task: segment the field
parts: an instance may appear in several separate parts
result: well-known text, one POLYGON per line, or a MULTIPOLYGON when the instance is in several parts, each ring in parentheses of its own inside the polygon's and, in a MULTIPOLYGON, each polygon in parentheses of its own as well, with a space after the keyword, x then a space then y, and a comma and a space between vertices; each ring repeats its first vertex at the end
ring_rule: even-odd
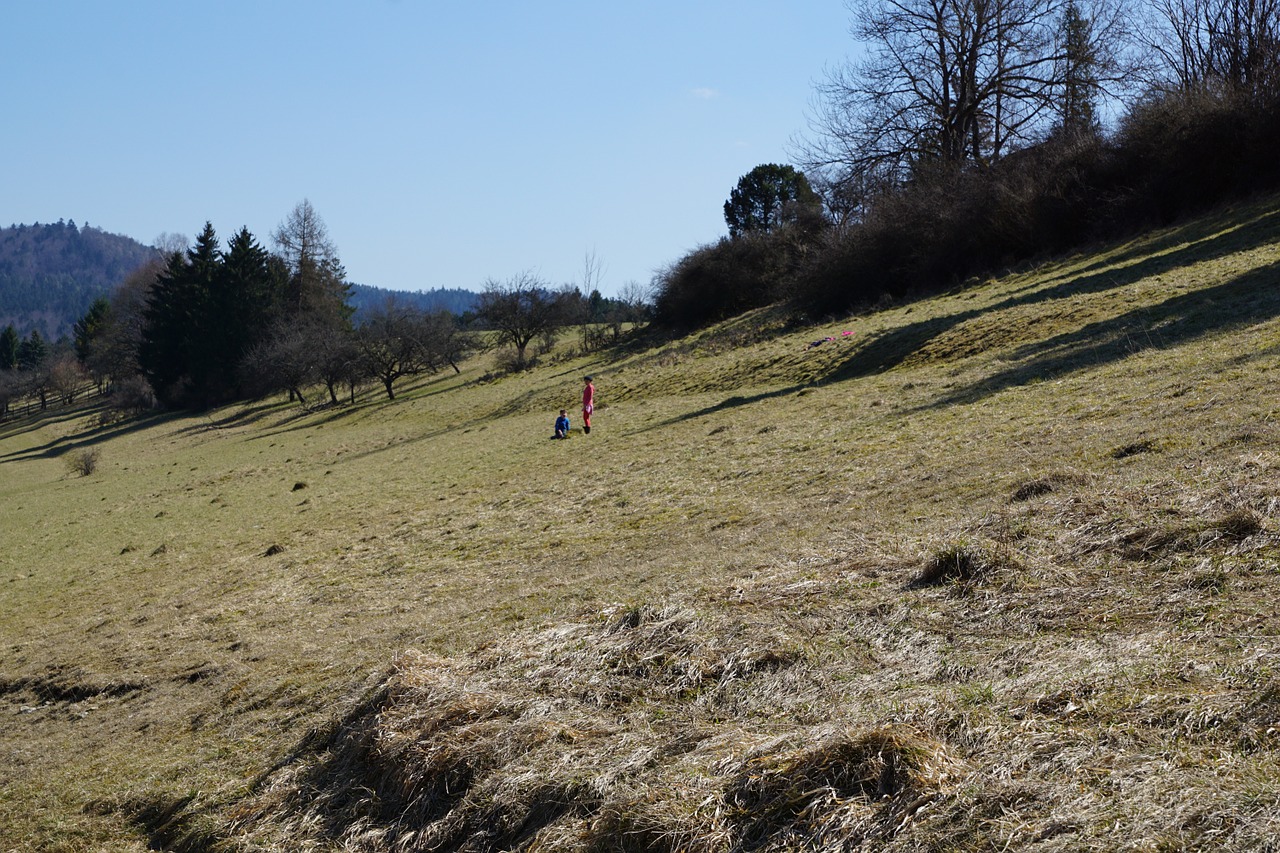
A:
POLYGON ((1280 833, 1280 494, 1280 199, 1270 198, 1152 234, 861 315, 810 324, 762 311, 676 341, 643 342, 583 358, 552 352, 531 372, 494 379, 488 356, 408 384, 392 403, 371 394, 355 405, 308 412, 282 400, 101 426, 91 406, 0 425, 0 851, 487 850, 1274 850, 1280 833), (583 436, 575 406, 584 373, 597 377, 596 429, 583 436), (574 418, 570 441, 548 441, 558 408, 574 418), (97 469, 82 477, 68 462, 96 448, 97 469))

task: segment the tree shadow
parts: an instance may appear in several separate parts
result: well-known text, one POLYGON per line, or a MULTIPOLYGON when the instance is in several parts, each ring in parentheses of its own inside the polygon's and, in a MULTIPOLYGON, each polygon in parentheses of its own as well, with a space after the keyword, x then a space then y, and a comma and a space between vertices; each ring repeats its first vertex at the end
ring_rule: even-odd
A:
POLYGON ((896 367, 935 338, 976 317, 1021 306, 1045 303, 1080 295, 1104 292, 1197 263, 1206 262, 1274 243, 1280 230, 1280 209, 1263 214, 1228 232, 1220 233, 1222 220, 1198 221, 1173 231, 1153 243, 1143 242, 1124 254, 1125 261, 1142 256, 1140 261, 1126 265, 1122 259, 1111 257, 1092 266, 1093 272, 1073 271, 1058 277, 1059 283, 1015 294, 991 306, 961 311, 942 317, 934 317, 885 331, 866 340, 849 359, 838 365, 825 380, 836 381, 873 375, 896 367), (1157 255, 1149 254, 1159 248, 1178 247, 1157 255))
POLYGON ((636 435, 722 412, 771 399, 792 395, 814 387, 811 383, 803 383, 747 396, 733 395, 716 404, 690 412, 632 431, 630 435, 636 435))
POLYGON ((1117 362, 1143 351, 1176 346, 1260 323, 1280 316, 1280 261, 1251 271, 1215 287, 1175 296, 1157 305, 1142 307, 1107 320, 1091 323, 1079 329, 1020 347, 1008 357, 1021 363, 915 409, 919 411, 979 401, 1008 388, 1117 362))
POLYGON ((150 428, 178 416, 172 413, 156 413, 110 424, 100 425, 75 435, 59 437, 39 445, 1 455, 0 462, 28 460, 38 458, 57 458, 70 451, 89 447, 117 437, 150 428))

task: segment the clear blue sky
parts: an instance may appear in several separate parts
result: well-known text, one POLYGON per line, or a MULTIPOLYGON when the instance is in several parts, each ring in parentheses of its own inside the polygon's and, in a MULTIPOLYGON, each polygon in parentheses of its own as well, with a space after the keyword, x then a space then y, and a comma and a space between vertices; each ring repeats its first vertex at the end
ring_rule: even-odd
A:
POLYGON ((163 231, 193 236, 210 220, 223 240, 245 225, 264 243, 297 202, 307 198, 324 220, 352 281, 393 289, 470 288, 530 270, 552 285, 582 281, 584 257, 592 251, 604 271, 601 288, 607 295, 631 280, 647 285, 655 270, 726 233, 721 207, 740 176, 762 162, 789 162, 790 140, 804 131, 817 80, 854 50, 843 0, 648 0, 644 2, 516 0, 233 0, 208 4, 177 0, 5 0, 0 28, 0 65, 6 93, 0 128, 0 226, 70 219, 150 243, 163 231))

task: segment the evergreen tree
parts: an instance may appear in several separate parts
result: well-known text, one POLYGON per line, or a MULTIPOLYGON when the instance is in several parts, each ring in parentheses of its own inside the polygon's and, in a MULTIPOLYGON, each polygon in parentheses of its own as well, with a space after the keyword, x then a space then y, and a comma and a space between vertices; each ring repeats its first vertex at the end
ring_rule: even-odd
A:
POLYGON ((34 370, 43 364, 49 354, 48 345, 40 334, 38 330, 32 330, 28 337, 21 342, 18 349, 17 363, 20 368, 26 370, 34 370))
POLYGON ((740 178, 729 199, 724 205, 724 215, 731 236, 735 237, 745 233, 760 232, 767 233, 784 224, 801 220, 808 214, 816 214, 820 209, 820 201, 803 173, 788 165, 762 164, 740 178))
POLYGON ((240 364, 251 347, 264 339, 283 299, 287 278, 281 264, 273 259, 248 230, 243 227, 229 242, 223 258, 217 286, 211 294, 210 311, 211 330, 205 345, 211 360, 215 389, 222 395, 239 392, 235 379, 240 364))
POLYGON ((159 398, 168 404, 185 404, 196 402, 203 393, 205 379, 213 359, 204 349, 208 335, 216 332, 209 307, 220 268, 216 234, 210 222, 205 228, 185 255, 174 253, 150 292, 144 312, 144 326, 139 351, 139 365, 159 398))
POLYGON ((1100 87, 1098 76, 1098 49, 1094 42, 1092 22, 1086 18, 1075 0, 1068 0, 1059 27, 1060 52, 1059 83, 1060 87, 1056 107, 1060 116, 1060 129, 1068 134, 1097 133, 1099 128, 1096 104, 1100 87))
POLYGON ((11 370, 17 367, 20 343, 20 339, 13 325, 9 323, 0 335, 0 369, 11 370))
POLYGON ((74 346, 77 357, 81 362, 88 362, 91 349, 94 340, 101 332, 107 320, 110 310, 110 300, 105 296, 100 296, 94 300, 86 314, 73 325, 74 346))

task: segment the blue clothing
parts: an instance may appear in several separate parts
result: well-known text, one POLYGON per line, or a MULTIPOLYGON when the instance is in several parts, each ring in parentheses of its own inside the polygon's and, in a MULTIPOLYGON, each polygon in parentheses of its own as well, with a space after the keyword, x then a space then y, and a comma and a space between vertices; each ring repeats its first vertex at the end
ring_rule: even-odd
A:
POLYGON ((555 433, 556 437, 565 437, 570 429, 570 422, 567 416, 560 416, 555 423, 555 433))

